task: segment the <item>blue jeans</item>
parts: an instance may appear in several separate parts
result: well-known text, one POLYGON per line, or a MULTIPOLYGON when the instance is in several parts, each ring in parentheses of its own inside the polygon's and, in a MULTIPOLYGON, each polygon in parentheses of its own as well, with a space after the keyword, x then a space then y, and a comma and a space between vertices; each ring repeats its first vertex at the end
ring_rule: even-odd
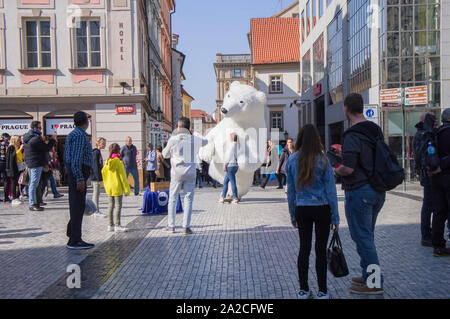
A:
POLYGON ((420 177, 421 184, 424 188, 423 197, 423 202, 421 212, 421 236, 423 240, 431 241, 432 236, 431 229, 431 220, 433 211, 432 204, 432 195, 431 182, 429 177, 425 176, 420 177))
POLYGON ((28 193, 29 199, 29 206, 37 205, 40 203, 36 203, 36 192, 40 179, 43 168, 44 167, 37 167, 35 168, 29 168, 30 178, 28 193))
MULTIPOLYGON (((375 228, 377 217, 384 204, 386 194, 383 192, 377 192, 368 184, 357 189, 345 191, 345 211, 349 229, 352 239, 356 245, 357 251, 360 257, 360 265, 362 269, 362 278, 366 281, 369 275, 367 271, 367 267, 374 264, 379 266, 379 261, 375 244, 374 235, 375 228)), ((383 278, 381 276, 381 286, 383 282, 383 278)))
POLYGON ((202 179, 201 174, 199 169, 196 169, 196 186, 202 187, 202 179))
POLYGON ((53 174, 52 174, 49 180, 50 182, 50 184, 53 195, 57 195, 60 193, 57 191, 56 184, 53 174))
POLYGON ((140 191, 139 178, 139 173, 137 168, 130 168, 132 169, 127 168, 126 171, 126 175, 128 178, 129 174, 132 174, 134 181, 134 191, 135 195, 138 195, 140 191))
POLYGON ((224 181, 223 186, 222 197, 225 198, 227 194, 228 190, 228 184, 230 181, 234 200, 238 198, 238 192, 236 184, 236 174, 238 170, 238 166, 228 166, 227 168, 227 172, 224 181))
POLYGON ((190 228, 191 217, 192 213, 192 207, 194 195, 195 185, 195 179, 188 181, 180 181, 173 178, 170 183, 169 199, 168 208, 168 227, 175 227, 175 222, 176 212, 178 197, 180 193, 182 186, 184 191, 183 224, 183 228, 190 228))

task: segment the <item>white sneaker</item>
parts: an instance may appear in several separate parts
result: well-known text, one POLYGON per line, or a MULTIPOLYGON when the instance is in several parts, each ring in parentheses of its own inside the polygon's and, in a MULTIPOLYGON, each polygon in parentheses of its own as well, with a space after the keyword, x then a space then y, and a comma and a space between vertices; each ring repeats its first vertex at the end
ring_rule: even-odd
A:
POLYGON ((298 293, 298 298, 301 299, 310 299, 311 297, 311 291, 307 291, 301 290, 298 293))
POLYGON ((221 197, 218 201, 218 203, 224 203, 225 202, 224 198, 221 197))
POLYGON ((108 226, 107 230, 110 232, 112 232, 116 229, 113 229, 116 227, 112 226, 108 226))
POLYGON ((128 230, 128 228, 121 226, 115 226, 115 232, 127 232, 128 230))
POLYGON ((319 291, 317 295, 317 299, 330 299, 330 294, 328 293, 325 294, 325 293, 319 291))
POLYGON ((233 199, 232 202, 233 204, 237 204, 241 201, 238 199, 233 199))
POLYGON ((15 205, 13 206, 17 205, 21 205, 22 203, 23 202, 18 199, 14 199, 12 202, 12 205, 15 205))
POLYGON ((106 214, 102 213, 99 211, 96 212, 92 215, 95 217, 106 218, 107 216, 106 214))

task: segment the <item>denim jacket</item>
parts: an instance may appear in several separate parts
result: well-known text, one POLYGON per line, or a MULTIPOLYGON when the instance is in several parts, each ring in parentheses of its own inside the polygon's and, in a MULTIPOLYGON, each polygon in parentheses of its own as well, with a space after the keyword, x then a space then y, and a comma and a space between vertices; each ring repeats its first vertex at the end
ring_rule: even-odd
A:
POLYGON ((315 169, 315 179, 313 183, 306 188, 299 189, 297 186, 298 168, 298 160, 299 152, 296 152, 288 158, 286 170, 287 176, 288 196, 289 212, 292 220, 295 221, 295 210, 296 206, 316 206, 329 205, 331 209, 331 220, 332 224, 339 224, 339 217, 337 195, 336 187, 333 170, 330 164, 325 166, 322 158, 320 156, 315 169))

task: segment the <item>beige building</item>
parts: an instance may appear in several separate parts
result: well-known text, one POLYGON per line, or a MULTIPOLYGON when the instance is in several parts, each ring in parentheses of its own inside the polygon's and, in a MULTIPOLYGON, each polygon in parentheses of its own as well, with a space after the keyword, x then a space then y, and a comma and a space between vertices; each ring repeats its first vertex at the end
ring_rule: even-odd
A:
POLYGON ((191 122, 192 130, 197 133, 204 136, 214 127, 218 124, 217 123, 213 118, 213 117, 204 111, 202 110, 195 109, 191 109, 191 122))
POLYGON ((250 72, 251 59, 249 54, 216 54, 216 63, 214 63, 214 67, 217 83, 217 98, 216 103, 217 107, 216 118, 217 122, 222 121, 222 113, 219 111, 223 104, 223 99, 225 94, 228 90, 230 84, 234 81, 238 81, 244 84, 251 84, 252 78, 250 72))
POLYGON ((93 142, 101 136, 107 139, 108 145, 115 142, 124 145, 127 136, 131 136, 138 151, 138 166, 142 172, 142 161, 147 142, 150 141, 149 122, 157 119, 156 112, 150 107, 149 72, 149 40, 145 0, 73 0, 69 1, 35 0, 0 1, 0 130, 12 134, 25 134, 32 119, 43 122, 44 134, 50 135, 56 130, 59 135, 59 154, 63 154, 65 136, 73 129, 72 115, 81 109, 89 114, 91 128, 87 131, 93 142))

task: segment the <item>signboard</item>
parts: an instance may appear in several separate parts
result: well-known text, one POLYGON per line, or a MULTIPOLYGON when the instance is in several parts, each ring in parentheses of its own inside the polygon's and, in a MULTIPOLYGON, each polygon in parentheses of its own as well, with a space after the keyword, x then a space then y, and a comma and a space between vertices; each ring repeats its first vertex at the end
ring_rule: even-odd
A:
POLYGON ((402 97, 402 89, 400 88, 396 88, 394 89, 388 89, 380 90, 380 103, 384 104, 388 103, 389 104, 395 104, 397 105, 401 103, 402 97))
POLYGON ((379 109, 378 105, 364 105, 364 115, 368 121, 371 121, 379 125, 380 125, 379 116, 379 109))
POLYGON ((161 137, 161 141, 163 142, 167 142, 169 138, 169 134, 166 132, 162 132, 161 137))
POLYGON ((406 87, 405 90, 405 105, 414 105, 427 104, 428 102, 427 86, 418 86, 414 87, 406 87))
POLYGON ((317 96, 321 94, 322 92, 322 85, 321 83, 317 83, 313 90, 314 96, 317 96))
POLYGON ((31 119, 0 119, 0 134, 5 133, 7 133, 11 136, 15 135, 19 135, 20 136, 25 134, 29 131, 30 127, 29 126, 33 120, 31 119))
POLYGON ((119 114, 134 114, 135 112, 135 106, 133 105, 116 105, 116 113, 119 114))
MULTIPOLYGON (((48 135, 53 135, 56 130, 57 135, 61 135, 65 136, 70 134, 75 127, 73 120, 73 118, 59 118, 55 119, 46 119, 45 122, 45 128, 46 126, 45 134, 48 135)), ((86 132, 89 135, 91 135, 91 125, 89 120, 89 126, 86 132)))
POLYGON ((162 131, 162 122, 151 121, 150 124, 150 132, 153 133, 161 133, 162 131))

